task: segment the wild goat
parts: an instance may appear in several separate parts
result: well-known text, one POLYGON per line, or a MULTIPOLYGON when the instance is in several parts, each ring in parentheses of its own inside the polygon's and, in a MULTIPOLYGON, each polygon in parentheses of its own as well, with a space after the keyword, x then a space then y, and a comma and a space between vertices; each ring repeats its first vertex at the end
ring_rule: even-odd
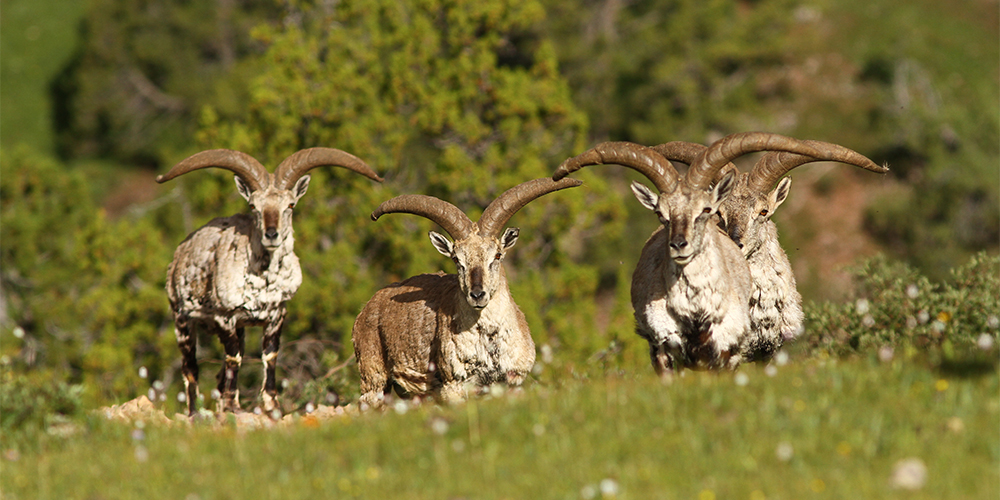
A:
POLYGON ((275 367, 287 302, 295 294, 302 280, 299 262, 293 251, 292 211, 295 205, 306 192, 310 179, 306 172, 320 166, 341 166, 381 183, 381 178, 359 158, 337 149, 311 148, 294 153, 283 161, 272 175, 253 157, 238 151, 219 149, 200 152, 182 161, 156 180, 161 183, 197 169, 215 167, 233 171, 238 192, 249 202, 250 213, 214 219, 188 236, 177 248, 167 271, 166 289, 174 316, 176 338, 182 354, 182 370, 189 416, 195 414, 198 395, 197 326, 218 335, 225 349, 225 361, 218 375, 219 411, 236 411, 240 409, 237 379, 245 347, 244 326, 263 326, 262 358, 265 372, 261 392, 264 412, 279 411, 275 378, 275 367))
POLYGON ((751 152, 777 150, 816 155, 816 149, 790 138, 766 133, 742 133, 725 137, 697 154, 683 179, 666 158, 691 151, 687 144, 675 144, 676 152, 667 147, 663 155, 650 148, 623 142, 603 143, 584 153, 563 162, 552 177, 555 181, 587 165, 619 164, 636 170, 652 181, 659 195, 640 183, 632 182, 632 190, 643 206, 655 212, 662 225, 654 231, 645 244, 633 275, 631 293, 638 334, 648 341, 653 369, 661 375, 683 368, 735 368, 743 361, 743 344, 747 340, 750 328, 748 305, 751 292, 750 268, 738 247, 714 222, 716 213, 735 185, 735 172, 727 172, 714 186, 710 186, 717 173, 733 159, 751 152))
POLYGON ((863 155, 847 148, 827 142, 807 140, 803 142, 819 150, 819 157, 785 152, 770 152, 761 157, 749 172, 739 174, 732 194, 724 201, 719 210, 724 228, 746 257, 750 266, 753 288, 750 301, 750 317, 753 334, 746 346, 745 356, 753 360, 767 359, 787 340, 794 338, 801 331, 803 319, 801 300, 790 263, 778 240, 777 227, 771 219, 775 211, 785 200, 789 192, 791 179, 783 176, 798 166, 814 161, 835 161, 853 165, 877 173, 886 173, 888 168, 876 164, 863 155))
POLYGON ((486 208, 478 222, 474 223, 458 207, 437 198, 423 195, 402 195, 383 202, 371 215, 373 221, 388 213, 410 213, 430 219, 454 238, 454 244, 438 232, 430 231, 430 240, 438 251, 455 262, 458 274, 422 274, 388 286, 377 292, 364 307, 355 321, 352 336, 361 379, 361 404, 371 407, 381 406, 385 394, 394 387, 403 396, 435 395, 446 402, 464 399, 466 382, 482 387, 497 383, 519 386, 534 364, 535 349, 525 317, 511 297, 502 263, 505 253, 518 241, 518 228, 508 228, 500 234, 508 220, 520 209, 534 199, 557 190, 577 186, 582 183, 571 178, 558 182, 543 178, 523 183, 504 192, 486 208))

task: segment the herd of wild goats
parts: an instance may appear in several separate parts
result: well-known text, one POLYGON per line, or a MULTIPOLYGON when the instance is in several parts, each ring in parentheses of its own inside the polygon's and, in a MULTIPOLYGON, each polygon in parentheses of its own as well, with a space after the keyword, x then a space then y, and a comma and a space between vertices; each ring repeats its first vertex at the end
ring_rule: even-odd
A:
MULTIPOLYGON (((411 213, 432 220, 453 238, 430 231, 431 244, 455 263, 457 274, 423 274, 389 285, 375 293, 358 315, 351 334, 360 371, 361 407, 382 407, 385 394, 393 389, 405 396, 433 396, 445 402, 464 399, 468 386, 483 388, 495 383, 520 385, 534 365, 535 349, 525 317, 512 298, 501 262, 520 236, 517 228, 504 228, 511 217, 534 198, 582 183, 566 176, 587 165, 615 164, 634 169, 648 178, 656 190, 634 181, 631 188, 641 204, 656 214, 661 224, 645 243, 632 278, 631 295, 637 334, 648 342, 653 369, 662 375, 685 368, 732 369, 744 361, 765 360, 801 329, 803 314, 790 263, 780 246, 771 216, 788 195, 791 179, 782 177, 795 167, 814 161, 840 161, 882 174, 888 171, 859 153, 831 143, 798 140, 770 133, 751 132, 730 135, 708 146, 680 141, 649 147, 627 142, 606 142, 563 162, 551 178, 532 179, 500 194, 474 223, 455 205, 431 196, 410 193, 385 201, 370 215, 374 221, 386 213, 411 213), (739 172, 731 162, 744 154, 766 152, 749 172, 739 172), (685 175, 679 175, 672 162, 690 165, 685 175)), ((219 411, 239 411, 237 379, 244 351, 244 327, 263 326, 261 408, 272 415, 278 411, 275 365, 287 303, 303 281, 298 260, 293 251, 292 211, 309 186, 308 170, 321 166, 341 166, 379 182, 383 180, 359 158, 335 148, 309 148, 292 154, 271 174, 253 157, 233 150, 207 150, 185 159, 156 180, 161 183, 196 169, 215 167, 234 171, 238 192, 249 202, 249 213, 214 219, 181 242, 168 269, 166 287, 175 322, 189 415, 195 413, 198 397, 197 328, 215 332, 227 353, 218 377, 219 411)))

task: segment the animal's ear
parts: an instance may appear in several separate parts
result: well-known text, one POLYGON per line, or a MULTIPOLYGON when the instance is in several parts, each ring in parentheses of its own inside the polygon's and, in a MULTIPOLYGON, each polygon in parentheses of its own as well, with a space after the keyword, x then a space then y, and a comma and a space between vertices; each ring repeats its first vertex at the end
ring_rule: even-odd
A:
POLYGON ((771 213, 786 200, 790 190, 791 179, 788 176, 780 180, 777 186, 770 194, 771 213))
POLYGON ((429 234, 430 239, 435 248, 442 254, 450 258, 454 256, 453 243, 443 235, 434 231, 430 231, 429 234))
POLYGON ((658 207, 658 195, 646 186, 638 182, 634 181, 631 184, 631 189, 636 197, 643 206, 650 210, 656 211, 658 207))
POLYGON ((310 175, 303 175, 296 183, 292 190, 294 197, 296 202, 305 194, 308 188, 310 181, 310 175))
POLYGON ((240 176, 234 176, 235 181, 239 194, 243 197, 249 202, 252 190, 240 176))
POLYGON ((712 200, 713 204, 719 204, 727 198, 731 193, 736 184, 735 179, 735 174, 731 169, 715 185, 712 190, 712 200))
POLYGON ((507 228, 501 238, 501 246, 505 251, 512 247, 516 242, 518 238, 519 234, 519 228, 507 228))

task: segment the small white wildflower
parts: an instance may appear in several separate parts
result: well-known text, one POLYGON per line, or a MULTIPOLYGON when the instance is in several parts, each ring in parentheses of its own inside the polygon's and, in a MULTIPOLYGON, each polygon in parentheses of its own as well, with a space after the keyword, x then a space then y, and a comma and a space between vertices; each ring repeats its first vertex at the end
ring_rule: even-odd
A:
POLYGON ((776 366, 772 364, 768 364, 764 369, 764 373, 769 377, 772 377, 776 376, 778 371, 776 366))
POLYGON ((312 402, 308 402, 305 407, 305 412, 307 413, 311 413, 315 410, 315 406, 312 402))
POLYGON ((536 362, 533 366, 531 371, 533 375, 538 376, 539 376, 543 373, 544 369, 542 363, 538 362, 536 362))
POLYGON ((336 406, 339 401, 339 396, 335 392, 329 391, 326 394, 324 398, 328 406, 336 406))
POLYGON ((991 315, 988 319, 988 325, 990 328, 997 329, 1000 325, 1000 318, 996 315, 991 315))
POLYGON ((911 299, 916 299, 919 295, 919 287, 915 284, 909 284, 906 289, 906 295, 911 299))
POLYGON ((734 378, 736 385, 742 387, 747 385, 749 381, 749 378, 747 374, 742 372, 738 372, 734 378))
POLYGON ((856 301, 855 306, 856 312, 860 315, 867 314, 870 308, 869 301, 863 298, 856 301))
POLYGON ((409 408, 408 404, 405 400, 399 399, 393 406, 394 411, 398 414, 403 414, 407 412, 409 408))
POLYGON ((276 421, 281 419, 282 414, 280 409, 276 408, 270 412, 270 417, 271 419, 276 421))
POLYGON ((281 384, 283 389, 287 389, 290 387, 291 383, 286 377, 284 380, 283 378, 281 384))
POLYGON ((597 495, 597 488, 593 485, 585 485, 580 492, 581 497, 585 500, 590 500, 594 499, 597 495))
POLYGON ((177 395, 177 401, 181 403, 185 403, 187 401, 187 397, 186 392, 182 391, 179 391, 177 395))
POLYGON ((894 349, 890 346, 884 346, 878 349, 878 356, 879 360, 886 363, 892 361, 894 354, 894 349))
POLYGON ((917 318, 920 324, 925 324, 929 321, 930 317, 929 313, 925 310, 922 310, 918 312, 917 318))
POLYGON ((926 466, 920 458, 908 458, 899 461, 895 464, 892 475, 890 479, 890 484, 895 488, 909 490, 919 490, 925 485, 927 477, 927 470, 926 466))
POLYGON ((600 483, 600 490, 603 497, 616 497, 619 491, 619 486, 617 482, 613 479, 609 478, 604 478, 600 483))
POLYGON ((163 391, 164 387, 165 387, 163 382, 159 380, 155 380, 152 385, 155 390, 159 391, 163 391))
POLYGON ((785 462, 789 461, 794 455, 794 450, 791 444, 787 442, 782 442, 777 445, 775 453, 776 453, 776 456, 780 461, 785 462))
POLYGON ((543 344, 540 349, 541 353, 542 362, 546 364, 551 364, 553 361, 553 351, 551 347, 547 344, 543 344))
POLYGON ((150 388, 147 392, 147 396, 150 401, 155 401, 156 399, 156 391, 152 388, 150 388))
POLYGON ((862 324, 866 327, 870 328, 874 326, 875 324, 875 320, 871 314, 867 314, 863 317, 862 322, 862 324))
POLYGON ((143 463, 149 459, 149 455, 148 451, 145 447, 140 445, 136 447, 135 452, 135 457, 138 462, 143 463))
POLYGON ((165 392, 160 392, 162 393, 159 393, 158 399, 161 403, 162 402, 166 401, 166 394, 165 392))
POLYGON ((978 347, 982 350, 986 351, 991 350, 994 344, 994 339, 992 335, 988 333, 983 333, 978 336, 976 343, 978 347))
POLYGON ((442 435, 446 434, 449 428, 449 424, 444 418, 436 417, 431 420, 431 429, 434 433, 438 435, 442 435))
POLYGON ((939 320, 934 320, 931 325, 931 329, 937 333, 942 333, 945 329, 946 326, 945 323, 939 320))
POLYGON ((263 413, 263 411, 261 407, 259 406, 255 406, 253 410, 253 413, 256 415, 262 415, 263 413))
POLYGON ((540 437, 545 434, 545 430, 546 430, 544 425, 540 423, 536 423, 533 427, 532 432, 538 437, 540 437))
POLYGON ((138 376, 142 379, 146 379, 148 375, 148 371, 146 367, 145 366, 141 366, 138 371, 138 376))
POLYGON ((138 429, 144 429, 145 427, 145 421, 140 419, 134 422, 135 427, 138 429))
POLYGON ((141 441, 145 439, 145 435, 144 430, 137 428, 132 430, 131 434, 131 438, 135 441, 141 441))
POLYGON ((784 351, 779 351, 774 355, 774 360, 777 366, 783 366, 787 364, 789 360, 789 355, 784 351))
POLYGON ((491 397, 498 398, 504 395, 505 389, 504 385, 498 384, 491 384, 489 388, 489 393, 491 397))
POLYGON ((917 318, 911 315, 906 318, 906 325, 908 329, 912 329, 916 327, 918 324, 917 318))
POLYGON ((13 329, 12 333, 15 337, 19 339, 23 339, 25 335, 25 332, 23 328, 19 326, 18 326, 13 329))
POLYGON ((222 396, 221 392, 216 388, 211 391, 211 397, 213 400, 217 400, 221 398, 222 396))

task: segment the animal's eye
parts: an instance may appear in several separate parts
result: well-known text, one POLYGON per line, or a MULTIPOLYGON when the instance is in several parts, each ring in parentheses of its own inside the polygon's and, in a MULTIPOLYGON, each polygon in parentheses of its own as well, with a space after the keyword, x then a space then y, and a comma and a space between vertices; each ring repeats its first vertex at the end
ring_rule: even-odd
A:
POLYGON ((249 206, 249 208, 253 211, 257 210, 255 205, 251 203, 249 206))
POLYGON ((502 258, 502 254, 498 252, 495 256, 495 260, 500 260, 502 258))
POLYGON ((703 210, 703 213, 706 214, 710 214, 712 211, 713 210, 709 207, 705 207, 703 210))
POLYGON ((768 210, 766 209, 762 210, 761 209, 760 216, 767 216, 768 214, 768 210))
POLYGON ((293 203, 291 204, 289 204, 288 207, 289 209, 293 209, 295 206, 295 204, 293 203))

